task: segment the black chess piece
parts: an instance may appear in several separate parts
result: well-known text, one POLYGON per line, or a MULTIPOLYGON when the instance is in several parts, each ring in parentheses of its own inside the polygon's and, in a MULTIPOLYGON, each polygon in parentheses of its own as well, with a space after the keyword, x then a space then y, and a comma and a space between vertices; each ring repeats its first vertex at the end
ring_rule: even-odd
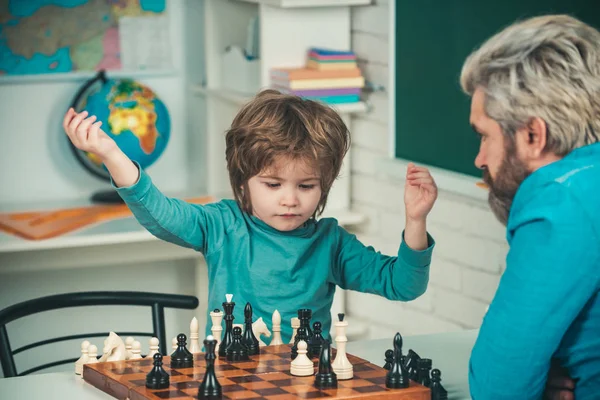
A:
POLYGON ((216 357, 215 350, 217 344, 217 340, 210 336, 203 341, 205 350, 206 370, 203 380, 198 390, 198 399, 203 400, 214 400, 222 398, 222 388, 216 377, 214 366, 216 357))
POLYGON ((399 332, 395 334, 393 345, 394 343, 394 357, 393 362, 391 368, 386 375, 386 387, 391 389, 408 388, 409 386, 409 378, 405 366, 401 363, 400 358, 402 354, 402 338, 399 332))
POLYGON ((438 369, 433 369, 431 372, 431 400, 448 400, 448 394, 445 388, 441 384, 441 371, 438 369))
POLYGON ((307 342, 309 352, 308 354, 309 358, 315 358, 320 356, 322 345, 325 340, 322 335, 322 326, 321 322, 317 321, 313 323, 313 336, 309 340, 308 344, 307 342))
POLYGON ((319 358, 319 362, 318 371, 315 377, 314 386, 319 389, 334 388, 338 386, 337 380, 337 376, 333 370, 331 364, 330 348, 330 344, 328 340, 324 340, 319 358))
MULTIPOLYGON (((298 344, 301 340, 306 342, 308 344, 309 339, 308 339, 306 331, 306 328, 305 328, 301 326, 298 329, 295 337, 294 344, 291 349, 291 359, 294 360, 297 356, 298 344)), ((307 355, 308 357, 308 352, 307 355)))
POLYGON ((181 333, 177 337, 177 343, 178 341, 177 349, 174 350, 171 355, 171 368, 189 368, 193 367, 193 354, 188 350, 186 346, 186 342, 187 338, 185 334, 181 333))
POLYGON ((424 386, 429 387, 431 386, 430 373, 432 366, 432 359, 422 358, 417 361, 417 377, 416 382, 424 386))
POLYGON ((393 362, 393 354, 394 354, 393 350, 389 349, 385 351, 385 363, 383 367, 384 369, 389 370, 390 370, 393 362))
POLYGON ((153 357, 153 363, 154 365, 152 369, 146 376, 146 387, 150 389, 165 389, 169 387, 170 383, 170 377, 168 373, 162 368, 163 362, 163 357, 161 353, 156 353, 153 357))
POLYGON ((313 335, 313 333, 310 327, 310 321, 312 317, 312 310, 308 309, 299 309, 298 312, 298 316, 300 323, 300 327, 304 327, 306 330, 307 339, 310 339, 313 335))
POLYGON ((222 303, 224 311, 225 331, 223 337, 219 346, 219 350, 218 355, 225 358, 227 349, 232 342, 233 319, 234 321, 233 311, 235 306, 235 302, 226 302, 228 301, 222 303))
POLYGON ((404 364, 408 373, 409 379, 416 381, 418 376, 418 362, 421 358, 416 352, 411 349, 407 352, 406 360, 404 364))
POLYGON ((253 312, 251 304, 248 302, 245 307, 244 311, 245 321, 245 329, 242 340, 243 344, 247 347, 249 355, 254 355, 259 354, 260 351, 259 342, 255 336, 252 329, 252 318, 253 312))
POLYGON ((240 327, 237 326, 233 328, 233 338, 232 343, 228 347, 226 352, 226 356, 227 360, 232 362, 243 361, 248 361, 249 359, 248 350, 242 341, 242 331, 240 327))

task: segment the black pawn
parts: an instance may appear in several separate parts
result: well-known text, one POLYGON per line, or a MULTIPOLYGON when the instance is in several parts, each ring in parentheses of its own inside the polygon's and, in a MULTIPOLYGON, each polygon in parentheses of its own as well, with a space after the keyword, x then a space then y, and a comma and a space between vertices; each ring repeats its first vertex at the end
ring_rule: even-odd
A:
POLYGON ((185 334, 181 333, 177 336, 178 345, 171 355, 171 368, 189 368, 193 367, 193 354, 188 350, 186 346, 186 342, 187 338, 185 334))
POLYGON ((248 355, 254 355, 259 354, 260 350, 258 341, 253 332, 252 327, 252 320, 253 312, 251 304, 248 302, 245 307, 244 311, 245 321, 245 329, 242 341, 246 346, 248 350, 248 355))
POLYGON ((222 303, 224 311, 225 329, 223 337, 219 346, 219 351, 218 355, 225 358, 227 349, 232 342, 232 338, 233 322, 234 319, 233 312, 235 306, 235 302, 224 302, 222 303))
POLYGON ((202 382, 198 390, 198 399, 222 399, 222 388, 217 379, 214 368, 214 365, 216 357, 215 350, 217 343, 216 339, 205 339, 203 343, 205 348, 206 371, 202 382))
POLYGON ((325 339, 323 338, 322 333, 322 326, 321 322, 317 321, 313 323, 313 336, 309 338, 308 346, 309 354, 309 358, 315 358, 320 356, 322 346, 325 339))
POLYGON ((385 363, 383 367, 384 369, 389 370, 390 370, 393 362, 393 357, 394 353, 393 350, 389 349, 385 351, 385 363))
POLYGON ((237 326, 233 328, 233 340, 229 347, 227 348, 226 355, 227 360, 232 362, 241 361, 249 361, 248 349, 242 342, 242 332, 240 327, 237 326))
MULTIPOLYGON (((297 351, 298 349, 298 343, 301 341, 305 341, 308 346, 309 339, 306 332, 306 328, 302 326, 298 328, 295 338, 294 345, 292 346, 291 353, 291 359, 293 360, 297 357, 298 353, 297 351)), ((306 356, 309 356, 308 352, 306 356)))
POLYGON ((319 389, 334 388, 338 387, 337 380, 337 376, 333 370, 331 365, 330 348, 330 344, 328 340, 325 340, 322 345, 322 349, 320 354, 319 361, 318 371, 315 377, 314 386, 319 389))
POLYGON ((447 392, 441 384, 441 373, 439 369, 433 369, 431 372, 431 400, 447 400, 448 396, 447 392))
POLYGON ((161 353, 156 353, 153 357, 153 361, 154 365, 152 370, 146 375, 146 387, 150 389, 164 389, 169 387, 170 383, 170 378, 168 373, 162 368, 163 362, 163 357, 161 353))
POLYGON ((402 338, 400 333, 396 333, 394 340, 394 357, 393 362, 391 368, 386 375, 386 387, 391 389, 408 388, 409 386, 409 381, 408 374, 404 365, 400 362, 400 358, 402 354, 402 338))
POLYGON ((431 383, 430 377, 430 373, 432 366, 432 360, 430 359, 423 358, 418 360, 417 365, 418 372, 417 373, 417 377, 416 381, 423 386, 430 387, 431 383))

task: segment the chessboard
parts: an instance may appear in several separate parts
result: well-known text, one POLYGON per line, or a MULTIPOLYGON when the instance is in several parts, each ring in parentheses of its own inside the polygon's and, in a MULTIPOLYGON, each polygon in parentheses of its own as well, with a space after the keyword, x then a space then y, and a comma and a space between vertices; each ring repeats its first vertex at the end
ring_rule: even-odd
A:
MULTIPOLYGON (((352 354, 347 354, 348 361, 353 364, 354 378, 349 380, 338 380, 338 387, 330 389, 318 389, 313 384, 315 376, 301 377, 290 375, 291 345, 261 346, 261 354, 250 356, 250 361, 230 362, 220 358, 215 361, 215 371, 223 392, 223 399, 282 400, 305 399, 348 399, 359 398, 409 400, 430 400, 430 389, 410 380, 410 387, 403 389, 387 389, 385 383, 386 375, 388 371, 352 354)), ((145 359, 88 364, 84 365, 83 378, 86 382, 118 399, 143 400, 173 399, 184 400, 195 400, 206 369, 205 354, 199 353, 194 355, 194 364, 192 368, 170 369, 170 356, 163 357, 164 369, 170 374, 170 386, 166 389, 148 389, 145 385, 145 377, 153 367, 153 360, 145 359)), ((318 360, 315 360, 315 374, 318 367, 318 360)), ((332 360, 336 349, 332 349, 332 360)))

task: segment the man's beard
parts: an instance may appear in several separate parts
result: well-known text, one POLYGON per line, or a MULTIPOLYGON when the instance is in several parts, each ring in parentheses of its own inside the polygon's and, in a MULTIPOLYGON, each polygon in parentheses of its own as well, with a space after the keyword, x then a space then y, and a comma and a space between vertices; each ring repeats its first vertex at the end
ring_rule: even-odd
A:
POLYGON ((488 202, 492 211, 496 217, 506 227, 513 200, 520 185, 530 173, 523 162, 518 158, 515 145, 512 140, 508 139, 508 143, 506 148, 505 157, 496 175, 496 179, 492 179, 487 168, 483 172, 483 178, 485 182, 489 187, 488 202))

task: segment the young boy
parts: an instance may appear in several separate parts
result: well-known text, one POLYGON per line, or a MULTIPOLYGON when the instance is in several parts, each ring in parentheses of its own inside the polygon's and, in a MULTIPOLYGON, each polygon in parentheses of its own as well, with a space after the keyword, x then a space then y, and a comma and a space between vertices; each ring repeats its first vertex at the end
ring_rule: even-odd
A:
POLYGON ((269 324, 274 310, 278 309, 282 317, 282 335, 285 342, 290 341, 292 330, 289 322, 299 308, 310 308, 313 313, 312 320, 322 322, 323 332, 329 332, 331 323, 330 309, 336 287, 381 295, 392 300, 412 301, 426 291, 434 240, 426 233, 426 218, 437 198, 437 188, 427 169, 409 165, 405 194, 406 222, 403 240, 396 257, 386 256, 364 245, 340 226, 334 218, 315 219, 324 209, 329 191, 340 170, 344 156, 349 148, 348 130, 339 115, 327 106, 267 89, 260 93, 237 114, 226 136, 226 159, 235 200, 225 200, 202 206, 166 197, 152 183, 150 177, 125 155, 110 137, 103 132, 93 116, 69 110, 64 119, 64 129, 75 147, 99 156, 110 173, 115 187, 139 222, 158 238, 202 252, 207 262, 209 282, 208 311, 222 307, 226 292, 234 294, 236 322, 243 321, 243 309, 246 302, 252 303, 255 319, 261 317, 269 324))

